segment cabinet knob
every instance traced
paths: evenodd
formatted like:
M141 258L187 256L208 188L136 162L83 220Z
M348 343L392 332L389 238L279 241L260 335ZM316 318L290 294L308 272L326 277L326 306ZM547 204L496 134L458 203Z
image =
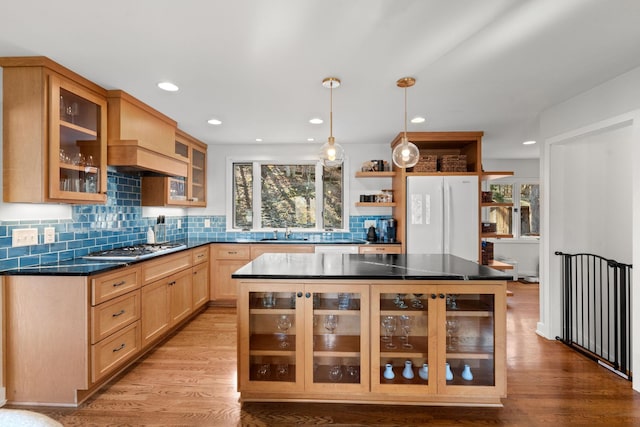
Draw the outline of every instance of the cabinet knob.
M435 294L431 294L431 298L434 299L436 299L437 295Z
M298 291L296 295L297 295L298 299L299 298L303 296L303 293L300 291Z
M306 298L310 298L311 297L311 293L309 292L308 291L305 295Z
M444 299L445 297L445 295L441 293L440 295L439 293L439 298Z

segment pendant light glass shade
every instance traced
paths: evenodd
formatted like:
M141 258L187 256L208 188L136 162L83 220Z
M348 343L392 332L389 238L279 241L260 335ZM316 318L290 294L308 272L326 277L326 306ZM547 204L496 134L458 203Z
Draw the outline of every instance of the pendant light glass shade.
M327 142L322 146L319 154L320 160L324 167L331 168L340 166L344 160L344 150L340 145L335 143L335 139L332 134L332 91L334 87L338 87L341 83L340 80L334 77L329 77L324 79L322 83L324 87L330 89L330 135Z
M392 159L395 165L401 168L410 168L416 165L419 159L419 151L418 147L414 144L408 141L407 137L402 137L401 143L396 146L393 151L393 157Z
M420 153L418 147L414 144L408 141L407 134L407 87L412 87L415 83L415 79L411 77L406 77L398 80L396 85L399 87L404 88L405 92L404 123L404 134L400 143L393 149L392 158L394 164L400 168L410 168L414 166L418 163Z

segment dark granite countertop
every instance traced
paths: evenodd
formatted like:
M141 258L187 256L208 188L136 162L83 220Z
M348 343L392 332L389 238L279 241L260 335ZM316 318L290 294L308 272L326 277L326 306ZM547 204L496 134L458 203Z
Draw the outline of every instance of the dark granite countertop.
M306 279L393 280L510 280L512 276L491 268L451 255L402 255L388 254L384 255L328 254L263 254L250 263L233 273L232 277L238 279Z
M0 271L0 276L5 275L50 275L73 276L87 276L102 273L149 260L155 258L147 258L142 260L132 261L109 261L91 260L80 258L61 261L53 263L27 266L6 270ZM324 244L395 244L393 243L370 243L363 240L298 240L294 239L264 240L235 238L233 239L188 239L187 241L173 242L171 243L182 243L186 244L185 250L214 243L265 244L311 244L315 245Z

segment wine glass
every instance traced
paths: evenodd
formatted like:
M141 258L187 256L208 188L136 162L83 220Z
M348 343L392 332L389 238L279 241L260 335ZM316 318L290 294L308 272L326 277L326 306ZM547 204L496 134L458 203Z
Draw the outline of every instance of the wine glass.
M292 321L288 315L280 315L277 320L277 325L278 329L282 331L284 335L282 340L280 343L280 348L288 348L289 344L287 338L287 331L292 327Z
M425 307L420 299L421 298L423 294L421 293L417 293L413 295L415 297L412 301L412 307L417 309L421 309Z
M407 315L401 315L400 318L401 329L403 333L403 341L402 348L408 349L412 349L413 345L409 343L408 339L412 324L412 318Z
M446 319L446 326L447 340L446 349L449 350L453 350L456 348L457 340L457 335L456 337L458 325L456 320L452 319Z
M327 341L327 348L335 348L335 336L333 336L335 330L336 330L338 322L338 315L328 314L330 315L325 316L324 323L324 327L328 330L331 335Z
M385 346L388 349L394 349L398 347L393 343L393 334L396 330L397 324L395 316L386 316L383 320L383 324L386 331L389 337L389 342L386 343Z

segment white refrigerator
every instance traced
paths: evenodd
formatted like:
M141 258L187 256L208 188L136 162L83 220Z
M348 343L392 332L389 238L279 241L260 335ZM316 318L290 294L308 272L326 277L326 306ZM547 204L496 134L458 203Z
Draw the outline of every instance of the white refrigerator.
M478 252L479 212L478 201L479 195L478 176L417 176L407 178L407 188L406 249L407 254L452 254L475 262L479 260Z

